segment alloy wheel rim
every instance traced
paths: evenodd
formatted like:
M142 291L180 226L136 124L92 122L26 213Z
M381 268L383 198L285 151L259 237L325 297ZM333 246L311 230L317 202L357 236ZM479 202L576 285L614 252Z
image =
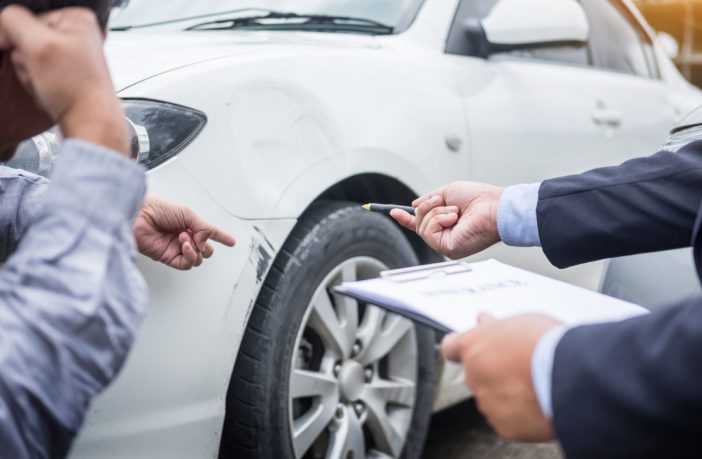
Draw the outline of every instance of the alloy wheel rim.
M352 299L332 293L332 289L343 281L351 281L375 277L388 266L371 257L356 257L345 261L333 269L318 286L307 309L296 338L288 387L290 432L295 457L351 458L376 457L400 457L414 410L418 372L416 331L410 321L372 306L363 305Z

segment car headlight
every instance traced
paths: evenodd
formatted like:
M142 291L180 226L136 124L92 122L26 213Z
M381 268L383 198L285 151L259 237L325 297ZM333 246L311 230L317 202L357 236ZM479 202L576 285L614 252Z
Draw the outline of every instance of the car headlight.
M196 110L172 104L147 100L129 99L123 101L126 116L132 129L132 145L133 151L138 146L138 157L141 164L150 169L173 157L187 147L199 134L207 122L205 114Z
M46 177L50 176L61 146L61 136L58 128L54 128L20 144L13 158L5 164L10 167L25 170Z
M167 103L142 99L124 99L123 104L131 139L132 156L148 169L155 167L176 155L188 146L199 134L207 123L207 118L204 113L189 108ZM56 127L21 144L13 158L4 165L11 167L21 169L46 177L50 176L60 151L62 138Z

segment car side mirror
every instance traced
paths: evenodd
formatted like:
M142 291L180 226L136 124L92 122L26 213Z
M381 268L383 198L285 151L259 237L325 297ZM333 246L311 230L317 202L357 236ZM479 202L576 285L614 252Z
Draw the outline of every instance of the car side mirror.
M589 35L589 26L585 12L577 0L499 0L487 16L480 21L473 20L464 23L464 30L484 58L492 54L523 49L529 49L569 45L586 45Z

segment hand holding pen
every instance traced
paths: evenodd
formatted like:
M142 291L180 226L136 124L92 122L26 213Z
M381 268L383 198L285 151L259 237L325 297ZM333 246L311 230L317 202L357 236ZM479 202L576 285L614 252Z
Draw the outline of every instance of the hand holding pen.
M415 209L415 215L397 208L391 210L389 215L404 227L416 232L434 250L452 259L463 258L483 250L500 241L497 225L497 212L503 188L474 182L455 182L423 196L414 201L411 206Z

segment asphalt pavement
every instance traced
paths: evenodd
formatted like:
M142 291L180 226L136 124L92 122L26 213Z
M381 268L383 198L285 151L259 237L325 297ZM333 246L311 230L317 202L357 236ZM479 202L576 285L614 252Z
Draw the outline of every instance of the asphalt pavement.
M563 459L559 446L553 443L537 444L524 444L507 442L499 438L480 415L472 401L468 401L437 414L433 417L424 452L423 459Z

